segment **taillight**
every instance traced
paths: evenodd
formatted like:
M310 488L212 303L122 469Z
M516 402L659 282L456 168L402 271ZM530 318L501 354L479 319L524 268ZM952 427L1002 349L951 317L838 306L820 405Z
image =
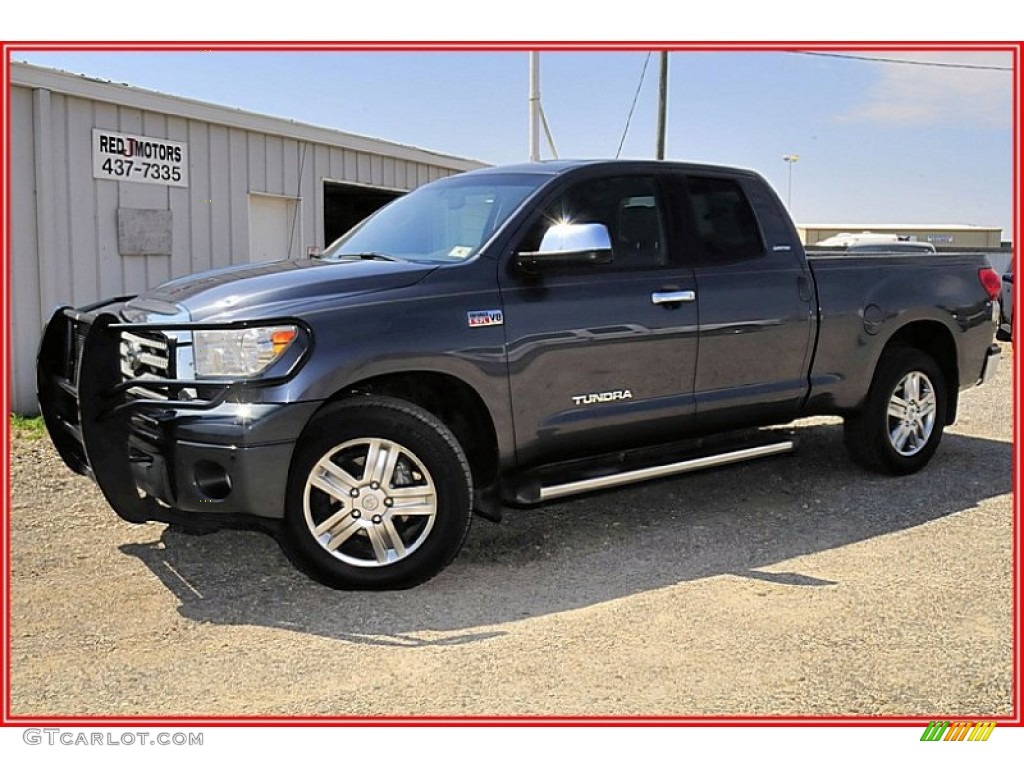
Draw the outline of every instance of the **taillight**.
M999 297L1001 290L1001 280L993 268L983 268L978 270L978 278L988 295L989 299L994 300Z

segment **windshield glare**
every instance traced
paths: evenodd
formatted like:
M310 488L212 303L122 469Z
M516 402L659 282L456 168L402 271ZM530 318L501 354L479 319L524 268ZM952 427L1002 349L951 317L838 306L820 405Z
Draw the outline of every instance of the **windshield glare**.
M543 176L526 174L453 176L419 188L385 206L330 245L321 258L334 260L362 256L390 257L406 261L439 263L464 261L474 256L531 192L547 179Z

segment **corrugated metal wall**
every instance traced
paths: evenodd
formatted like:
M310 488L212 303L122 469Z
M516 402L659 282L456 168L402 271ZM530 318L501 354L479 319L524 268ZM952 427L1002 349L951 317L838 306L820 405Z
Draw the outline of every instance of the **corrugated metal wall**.
M83 305L103 298L140 292L175 277L211 268L249 262L249 194L267 194L301 199L299 254L312 245L323 246L323 180L328 179L403 191L466 168L466 163L433 164L125 106L45 89L15 86L11 87L11 324L11 407L19 413L35 410L34 358L43 323L58 304ZM188 142L189 188L92 178L92 128ZM172 252L168 255L121 255L118 249L117 208L168 210L172 213Z

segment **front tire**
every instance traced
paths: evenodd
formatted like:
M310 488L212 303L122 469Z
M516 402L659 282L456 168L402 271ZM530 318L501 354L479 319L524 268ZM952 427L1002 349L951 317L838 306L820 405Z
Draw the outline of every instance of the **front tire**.
M405 589L428 581L452 561L465 541L472 515L472 480L465 454L451 431L432 414L410 403L389 397L360 396L331 405L315 417L303 434L290 470L284 527L286 551L308 575L329 586L344 589Z
M947 403L946 378L933 358L921 350L908 347L895 347L884 352L878 364L864 408L859 413L846 416L844 435L846 445L853 459L863 467L888 474L903 475L917 472L929 462L940 442L944 426Z

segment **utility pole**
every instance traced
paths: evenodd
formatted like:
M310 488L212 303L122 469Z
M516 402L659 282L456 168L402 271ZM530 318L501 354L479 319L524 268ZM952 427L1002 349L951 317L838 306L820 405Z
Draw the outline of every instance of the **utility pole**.
M532 50L529 54L529 162L540 162L540 117L539 52Z
M786 154L782 159L787 163L788 167L787 201L787 208L791 215L792 213L792 179L793 165L799 161L799 155L793 154Z
M665 156L665 147L667 104L668 56L667 51L661 51L660 56L659 95L657 130L656 159L663 160Z

